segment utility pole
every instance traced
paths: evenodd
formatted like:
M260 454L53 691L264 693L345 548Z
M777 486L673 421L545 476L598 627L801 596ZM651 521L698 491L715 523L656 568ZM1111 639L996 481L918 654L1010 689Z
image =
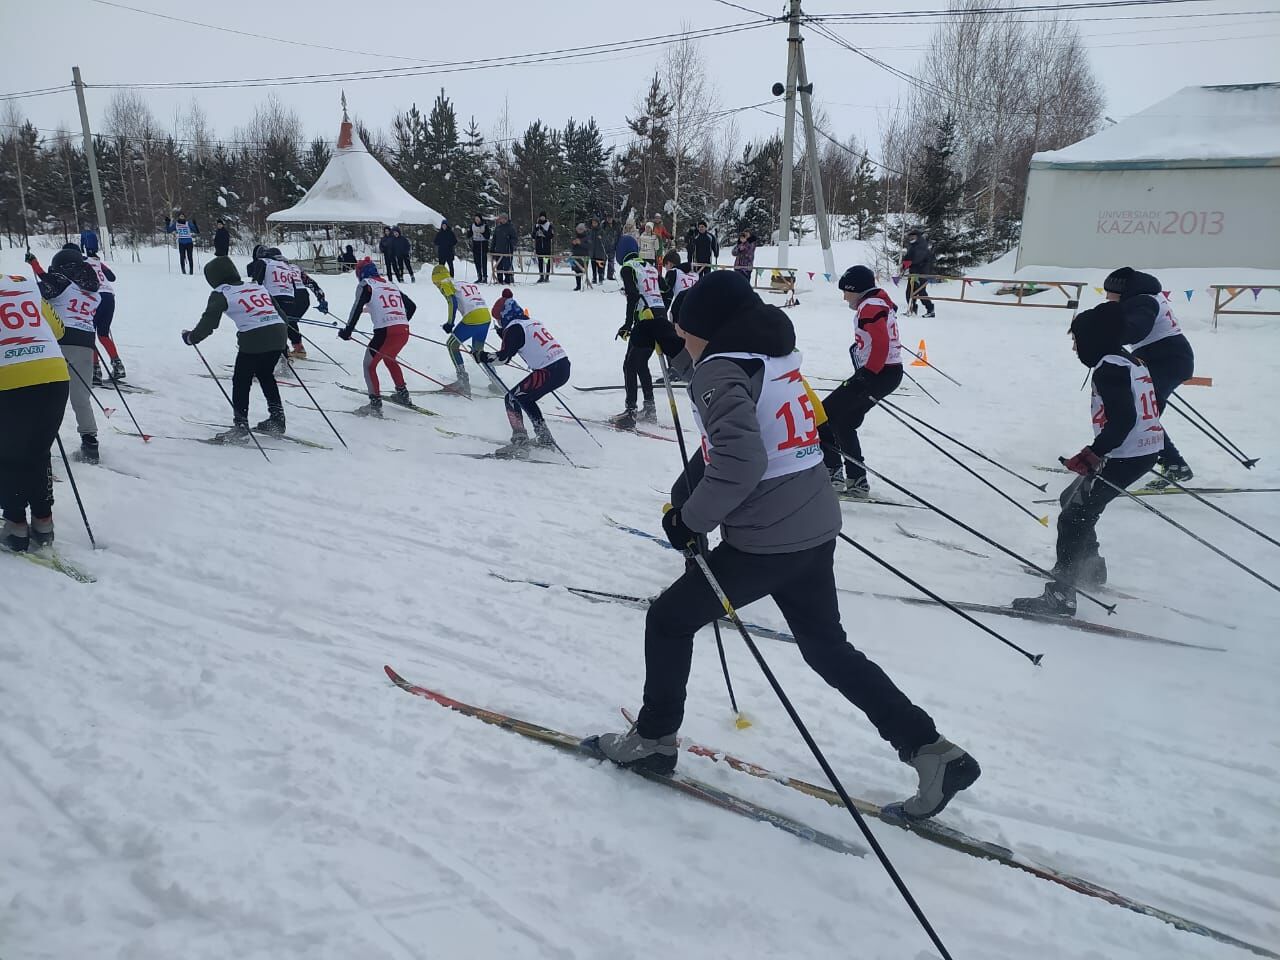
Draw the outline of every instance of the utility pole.
M106 217L97 164L84 93L84 87L79 66L73 66L73 80L78 102L85 152L98 223L98 232L101 251L104 258L109 255L109 242Z
M831 276L835 273L828 218L823 191L813 118L812 99L813 84L809 82L802 41L797 46L799 61L799 87L806 141L806 149L814 191L815 214L820 241L824 257L825 272Z
M23 222L22 229L23 239L29 251L30 239L28 226L29 218L27 207L25 201L25 194L21 164L20 149L20 136L21 130L17 130L14 136L14 149L18 188Z

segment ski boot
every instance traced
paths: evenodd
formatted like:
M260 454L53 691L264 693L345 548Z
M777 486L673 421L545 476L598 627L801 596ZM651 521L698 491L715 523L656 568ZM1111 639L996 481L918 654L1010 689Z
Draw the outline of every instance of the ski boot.
M1193 470L1184 462L1175 464L1157 464L1156 469L1162 475L1148 482L1144 489L1151 490L1163 490L1169 488L1175 482L1182 484L1189 482L1194 477Z
M513 433L510 443L496 449L493 454L496 459L529 459L531 444L526 432Z
M52 545L55 539L53 517L50 515L45 517L33 517L29 528L31 537L37 546L42 547Z
M456 379L453 383L445 385L443 389L446 392L471 398L471 389L469 380L469 376L464 369L458 367Z
M307 359L307 353L304 344L300 342L292 345L288 355L290 359L304 360Z
M843 493L846 486L846 482L843 467L838 467L829 470L829 480L832 487L838 495Z
M533 442L535 446L552 449L556 449L556 443L549 429L544 421L538 421L534 426L534 438Z
M638 734L636 726L632 726L626 734L608 733L589 737L582 741L582 746L598 756L624 768L634 768L664 775L669 775L674 772L678 758L677 735L671 734L655 739L644 738Z
M126 380L126 369L121 359L117 357L111 361L111 379L121 381Z
M1076 613L1075 589L1057 581L1052 581L1045 585L1043 593L1040 597L1018 598L1012 601L1012 609L1019 612L1062 617L1074 617Z
M247 418L236 417L234 421L232 427L216 435L213 440L219 443L247 443L251 437Z
M25 522L19 522L6 519L0 529L0 547L15 552L24 552L28 550L30 545L30 534L28 526Z
M268 408L268 417L253 427L256 431L269 436L284 436L286 429L286 420L282 406L273 405Z
M838 490L839 495L847 498L865 500L870 498L871 494L868 481L865 477L852 477L847 480L844 485L843 490Z
M635 430L637 423L637 416L635 407L628 405L623 412L609 419L610 425L619 430Z
M370 395L368 403L358 408L354 411L356 415L378 418L383 418L383 412L382 399L380 395Z
M1100 587L1106 585L1108 572L1105 559L1096 553L1082 558L1072 567L1056 564L1050 571L1054 580L1064 583L1076 582L1081 585L1092 587Z
M656 424L658 420L656 410L656 405L654 401L650 400L644 402L640 413L638 417L638 422L643 423L651 423Z
M395 388L389 399L390 402L406 407L412 407L413 403L406 385L402 385Z
M972 785L981 774L980 766L974 758L962 749L944 738L940 737L935 741L920 748L913 753L900 752L900 758L915 769L919 777L919 786L916 794L904 801L888 804L882 808L882 815L889 820L919 821L933 817L942 811L955 794Z
M100 387L104 385L101 365L95 354L93 364L93 368L91 384L94 387Z
M82 462L93 464L100 463L99 446L96 434L81 434L81 446L76 459Z

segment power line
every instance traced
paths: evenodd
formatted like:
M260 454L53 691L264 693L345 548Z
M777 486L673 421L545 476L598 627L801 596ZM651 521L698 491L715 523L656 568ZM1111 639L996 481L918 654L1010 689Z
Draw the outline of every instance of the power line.
M1056 14L1072 11L1103 10L1131 7L1148 7L1187 3L1207 3L1215 0L1098 0L1098 2L1058 3L1045 3L1004 6L996 8L986 7L958 7L942 9L907 11L868 11L806 15L803 19L807 21L841 21L846 22L885 19L915 20L931 16L968 17L978 17L996 13L1042 12Z
M6 101L24 99L38 97L72 90L71 84L62 84L62 85L4 94L0 94L0 101Z

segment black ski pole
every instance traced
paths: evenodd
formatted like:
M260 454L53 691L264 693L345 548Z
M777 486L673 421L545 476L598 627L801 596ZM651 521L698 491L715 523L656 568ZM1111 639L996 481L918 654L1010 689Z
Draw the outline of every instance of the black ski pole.
M872 475L882 480L898 491L902 493L988 544L1051 580L1060 579L1050 571L1028 560L1016 552L991 538L882 474L864 463L852 460ZM1073 582L1072 587L1083 596L1111 614L1115 611L1116 604L1107 604Z
M109 378L115 388L120 400L130 417L139 435L145 442L149 442L151 436L142 431L128 403L120 386L118 379L113 376ZM105 360L98 351L96 343L94 346L95 354L105 370L106 364Z
M597 446L603 449L603 445L591 432L582 421L563 400L557 391L550 391L557 402L565 411L587 434ZM521 364L513 364L519 369L525 370L529 369ZM437 343L441 342L435 341L423 336L422 339ZM464 349L470 353L475 353L469 347Z
M305 383L297 373L296 369L286 355L286 362L292 374L307 395L314 407L321 415L344 447L349 449L345 441L328 416L318 403Z
M1100 474L1092 474L1096 480L1100 480L1115 491L1128 497L1210 550L1278 592L1280 592L1280 586L1259 574L1248 566L1193 532L1168 515L1159 510L1143 498L1135 495L1126 489L1114 483ZM1060 462L1065 465L1067 459L1059 457Z
M227 393L220 380L199 349L198 345L193 343L191 345L198 355L230 406L232 409L234 419L234 405L230 397ZM261 445L254 430L248 426L246 422L246 429L266 461L270 462L269 458L265 450Z
M671 381L668 362L659 345L654 345L658 356L675 428L682 462L681 474L685 484L687 497L692 495L693 488L688 471L689 460L679 418L678 410ZM733 689L721 632L718 619L712 623L723 674L731 706L735 714L735 724L738 729L744 729L750 726L750 722L739 709ZM706 537L699 537L699 552L705 551Z
M486 372L509 393L510 389L492 368L492 364L479 364L486 369ZM551 440L557 451L561 454L571 467L577 468L577 464L572 460L555 439L552 435Z
M883 397L880 402L886 406L891 408L909 419L956 444L956 445L1042 492L1047 492L1047 484L1037 484L1013 470L997 460L968 445L933 425L914 415Z
M1224 516L1260 537L1276 546L1280 546L1280 541L1263 532L1240 518L1214 503L1194 490L1185 486L1181 483L1157 472L1154 467L1149 472L1154 474L1166 482L1197 500L1216 512Z
M1021 654L1031 661L1033 665L1040 665L1044 654L1033 654L976 619L968 613L940 596L888 562L872 551L858 543L841 531L840 538L926 596Z
M1182 398L1171 394L1167 401L1165 406L1170 407L1178 413L1217 444L1247 469L1251 469L1257 463L1260 458L1249 458L1216 427ZM1191 416L1188 410L1194 412L1207 427ZM1187 410L1181 409L1185 406Z
M1034 519L1044 527L1048 526L1049 519L1047 515L1039 516L989 481L926 435L899 416L886 404L883 409L892 417L935 449L1016 507L1021 511Z
M332 363L340 368L345 373L350 374L344 366L312 339L299 331L301 337L309 344L317 350L327 359Z
M930 392L913 376L908 372L904 365L903 371L907 378L927 396L937 404L940 405L940 401Z
M77 484L75 480L65 448L59 435L55 435L59 449L73 493L77 502L79 509L92 549L98 549Z
M770 685L829 781L904 900L944 960L951 960L950 954L919 905L874 835L795 708L732 605L702 554L694 553L692 558L698 565L729 619L738 631Z
M937 367L930 361L916 353L904 344L900 344L901 349L905 351L929 368L933 369L946 379L958 386L963 386L956 380Z

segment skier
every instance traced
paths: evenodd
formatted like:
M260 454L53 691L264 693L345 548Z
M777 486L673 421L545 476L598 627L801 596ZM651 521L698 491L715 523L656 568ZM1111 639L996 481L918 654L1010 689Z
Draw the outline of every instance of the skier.
M698 281L700 274L694 272L689 264L681 262L678 251L671 249L663 256L662 265L665 270L660 283L663 298L668 310L668 315L674 317L674 302L684 292L690 288Z
M368 344L363 363L364 375L370 401L356 410L358 414L382 418L382 400L377 372L378 362L384 362L395 386L391 401L404 406L412 406L402 370L395 359L409 340L409 322L416 311L416 304L387 279L379 276L376 264L366 257L356 268L358 283L357 294L344 329L337 335L344 340L349 340L362 312L367 310L371 318L374 332Z
M719 526L723 540L705 559L732 604L738 608L770 595L785 616L808 666L867 715L879 733L919 775L916 794L889 811L908 820L932 817L981 774L978 763L963 750L940 736L931 717L907 697L878 666L850 644L841 625L834 574L835 538L841 527L841 511L821 466L817 428L822 408L801 374L793 324L781 309L764 303L740 273L718 270L684 294L679 329L695 362L689 393L703 442L671 489L673 507L664 515L663 526L672 545L689 555L706 535ZM645 680L642 710L630 731L593 736L583 743L618 765L669 773L675 768L695 631L725 613L699 567L691 566L648 607L645 630Z
M1107 301L1119 302L1124 309L1124 343L1131 346L1131 354L1145 365L1152 379L1161 415L1169 398L1177 388L1194 374L1194 355L1191 345L1178 326L1168 299L1163 293L1157 277L1124 266L1112 272L1103 282ZM1166 430L1164 444L1155 468L1164 475L1147 484L1148 489L1165 489L1173 480L1184 484L1193 478L1193 472L1169 437Z
M279 312L286 318L290 348L287 354L288 359L306 359L307 355L298 321L306 312L311 303L308 288L316 293L319 311L328 314L328 305L324 292L310 276L286 259L278 248L256 245L253 251L253 259L247 266L246 271L250 280L266 288ZM283 353L276 374L283 377L289 376L288 364Z
M538 399L567 384L570 373L570 361L564 349L539 321L530 318L527 311L519 305L507 290L494 308L498 331L503 341L496 355L481 349L475 352L475 360L486 368L493 363L508 363L517 353L530 372L505 394L504 401L512 435L510 443L494 452L495 457L507 459L528 459L532 447L554 448L556 444L537 404ZM534 439L530 441L523 420L522 412L528 415L534 431Z
M194 329L182 331L182 341L194 347L217 329L224 312L236 325L238 350L232 380L233 426L216 437L223 442L246 442L250 435L248 420L251 384L256 378L267 402L268 417L256 425L255 430L271 435L282 436L286 429L286 420L274 371L277 360L285 351L288 343L286 321L264 286L254 282L243 282L230 257L214 257L205 265L203 273L212 290L201 318Z
M687 371L689 363L682 341L667 317L667 309L662 295L659 275L655 267L643 259L636 238L624 236L618 242L619 269L626 298L626 317L615 338L628 341L623 367L625 402L625 410L609 421L618 429L634 429L638 422L655 423L657 418L652 379L648 365L656 343L668 359L670 368L676 372ZM638 416L636 408L638 391L643 391L644 405Z
M1073 583L1100 585L1107 581L1106 560L1100 556L1095 527L1104 509L1120 493L1101 478L1122 489L1139 479L1156 463L1164 444L1158 398L1150 371L1123 355L1124 331L1124 306L1116 303L1105 303L1077 315L1070 328L1079 362L1093 369L1091 406L1094 440L1066 462L1067 468L1080 475L1061 493L1053 580L1046 585L1042 596L1013 600L1014 610L1073 617L1077 608Z
M444 389L471 397L470 377L464 367L461 346L465 341L473 352L483 349L489 331L491 318L489 308L476 284L455 281L443 265L437 264L432 270L432 280L449 305L449 316L441 328L449 335L446 345L456 370L456 381ZM482 365L481 369L491 378L491 392L504 396L507 390L496 379L490 370ZM503 295L509 297L511 291L504 289Z
M199 228L194 220L188 220L182 211L177 211L177 219L166 218L165 227L165 232L176 234L177 244L180 257L180 272L185 275L189 272L194 276L194 237L199 234Z
M925 319L933 318L935 314L933 301L927 297L927 283L935 268L934 251L926 235L913 228L907 234L908 248L904 254L901 266L902 272L908 276L909 315L915 316L917 312L917 303L923 303L926 309Z
M49 271L45 271L35 257L28 253L26 258L36 275L40 293L57 315L64 330L58 344L70 372L69 395L81 440L81 447L73 456L84 462L95 464L100 460L96 420L90 389L96 333L93 319L100 303L97 275L83 259L76 246L69 244L52 259Z
M824 403L828 419L820 429L824 460L833 486L843 495L866 498L870 492L857 431L866 415L879 399L889 395L900 385L903 375L895 304L884 290L876 286L874 273L863 265L854 265L843 274L838 285L850 309L856 312L854 341L849 350L856 372L827 396Z
M50 450L63 419L69 391L69 372L57 341L65 334L62 322L44 298L39 285L25 276L0 276L0 318L4 318L0 342L0 508L3 512L0 546L19 553L28 549L33 539L38 547L51 544L54 538L52 480Z
M477 273L477 283L486 283L488 276L488 261L490 229L479 213L475 213L469 228L469 236L473 258Z
M112 367L110 375L112 379L123 381L126 377L126 371L111 334L111 330L116 304L114 293L114 284L116 276L110 267L101 258L98 251L95 247L86 257L86 262L95 273L99 281L98 292L101 301L94 315L94 324L98 338L106 351ZM92 384L100 387L103 383L98 354L95 348L93 359L93 375Z

